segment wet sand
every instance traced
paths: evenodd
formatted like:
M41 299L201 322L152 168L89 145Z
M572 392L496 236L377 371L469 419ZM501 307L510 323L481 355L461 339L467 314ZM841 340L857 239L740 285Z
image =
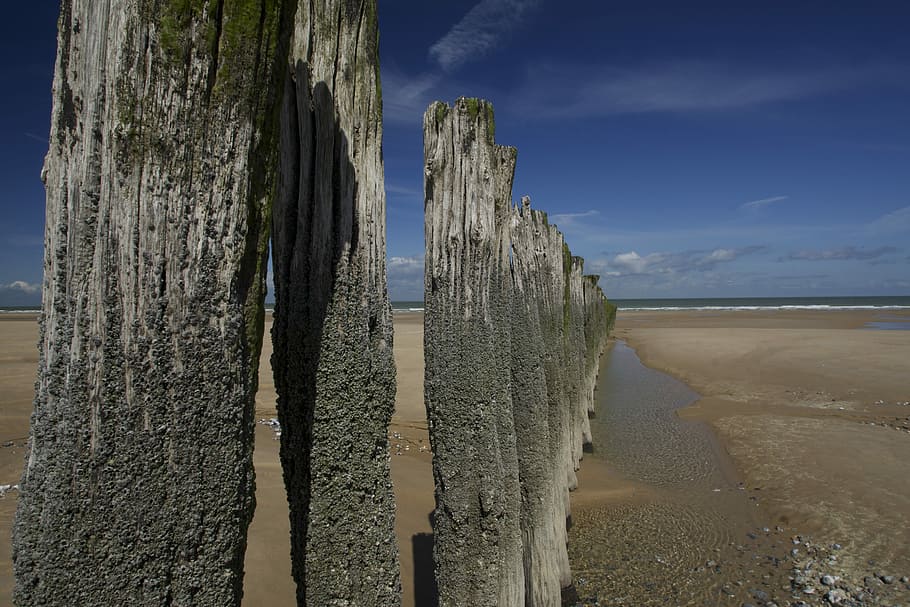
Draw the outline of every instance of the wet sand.
M879 320L874 312L620 312L616 334L635 348L644 363L683 380L702 397L679 412L683 421L707 422L721 460L726 457L733 469L725 471L724 495L740 495L756 513L751 521L772 525L769 533L727 541L736 529L716 531L706 522L699 529L713 539L699 541L705 545L723 544L739 560L734 571L762 579L766 569L749 563L758 552L779 554L790 550L789 531L794 529L845 546L843 558L861 570L870 558L899 575L909 575L910 483L906 482L906 462L910 462L910 407L893 404L910 400L910 331L863 331L866 322ZM398 508L396 529L400 546L404 605L426 605L433 591L429 513L433 507L433 484L422 398L422 314L414 313L395 316L395 350L399 384L391 437L393 478ZM615 567L615 574L642 576L645 590L651 565L630 560L621 566L586 562L584 528L612 528L615 537L651 536L669 552L685 553L693 537L678 521L702 517L675 489L658 486L650 478L634 479L594 456L583 461L578 491L573 494L572 555L578 578L588 569ZM246 564L245 605L294 605L294 588L290 576L287 508L278 460L278 443L269 427L256 426L257 511L251 527ZM37 358L35 316L0 314L0 445L0 478L0 483L17 483L23 462ZM0 501L0 605L10 604L12 584L9 537L16 496L14 491ZM256 418L273 417L275 397L269 365L270 342L265 339ZM727 586L737 580L700 565L692 571L672 573L679 587L702 584ZM910 312L891 315L910 322Z
M396 533L400 549L403 605L415 605L415 596L422 598L418 605L427 605L433 595L432 540L429 516L434 506L431 461L423 400L423 315L418 313L396 313L394 320L394 347L398 384L395 413L390 431L392 474L397 506ZM269 426L257 424L254 460L257 476L257 509L250 529L245 568L244 605L269 605L280 607L296 605L294 585L291 578L288 510L279 461L279 444ZM265 338L260 367L260 383L256 408L257 419L275 418L275 390L270 368L271 340ZM270 331L271 323L267 321L266 332Z
M910 576L910 486L905 469L910 458L910 406L902 404L910 400L910 331L865 330L867 323L885 320L895 323L910 322L910 312L842 311L730 312L619 312L615 336L631 344L646 365L681 379L701 396L694 403L677 411L682 422L706 423L720 443L720 459L728 458L742 490L755 507L751 530L744 527L730 542L714 542L718 556L702 553L701 561L718 563L714 584L719 589L718 604L749 602L749 583L789 602L792 570L811 562L815 569L806 579L818 586L818 567L826 567L861 586L875 585L877 575ZM842 545L832 560L807 559L804 544L793 543L796 536L812 536L815 546ZM663 511L652 516L638 512L637 525L673 525L680 521ZM910 586L899 583L877 591L904 601L910 597ZM712 542L691 534L687 541L691 551L710 549ZM695 567L691 576L676 577L677 581L696 578L708 567ZM724 525L702 525L700 534L710 534ZM756 569L756 565L775 562L775 570ZM659 579L654 566L647 568L652 580ZM726 516L750 522L737 516L734 507ZM622 526L623 516L614 516L614 525ZM651 604L647 599L630 604ZM681 495L673 504L686 502Z
M0 485L19 483L24 461L34 390L34 384L38 360L37 345L38 328L36 314L0 314ZM13 491L0 498L0 605L11 605L13 582L11 555L11 541L12 523L15 511L17 492Z
M714 605L719 598L730 598L720 590L724 582L714 569L721 567L725 577L746 578L752 563L735 549L748 534L766 526L754 500L740 483L738 473L707 424L680 418L677 411L699 398L689 387L670 376L643 366L633 350L621 342L614 342L604 355L598 380L595 416L591 421L594 449L585 459L579 475L579 488L573 496L573 526L568 540L576 591L585 604L668 605ZM603 486L612 489L612 495L597 496ZM780 541L768 531L762 542ZM773 591L771 580L756 580ZM715 562L710 573L704 563Z

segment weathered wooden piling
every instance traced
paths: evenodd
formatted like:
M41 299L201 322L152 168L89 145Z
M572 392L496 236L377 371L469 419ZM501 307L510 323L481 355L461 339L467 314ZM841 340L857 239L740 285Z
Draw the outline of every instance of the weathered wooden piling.
M276 284L275 371L283 433L281 452L291 507L293 564L300 604L396 605L401 600L387 434L394 401L391 319L385 279L385 228L376 1L125 0L117 4L64 0L61 13L51 143L44 174L47 191L46 264L38 382L30 449L15 526L16 601L20 604L239 605L246 535L254 506L253 409L261 342L270 215L274 206Z
M29 451L14 528L15 600L18 605L240 605L247 528L254 509L253 412L263 321L269 211L277 162L277 99L282 70L276 70L275 57L286 53L285 2L126 0L117 3L63 0L59 25L50 145L42 176L46 186L45 274L40 332L40 358Z
M595 399L594 395L598 375L600 358L607 346L609 334L612 329L616 311L615 305L607 301L599 285L599 275L585 275L584 280L585 348L586 352L584 376L584 390L582 396L585 402L586 413L589 418L595 413Z
M527 197L517 209L509 202L515 151L494 144L492 107L485 101L458 99L453 109L439 102L431 105L424 117L426 228L425 307L425 395L430 426L437 504L434 521L436 569L441 605L484 605L559 606L561 589L572 584L566 545L569 498L585 442L590 442L589 408L593 406L593 381L608 329L605 301L598 287L583 275L583 259L571 255L561 233L547 222L546 214L531 209Z
M388 427L394 407L395 389L391 312L386 285L385 212L376 1L313 0L296 12L282 112L280 182L273 215L276 299L272 357L281 426L281 456L291 515L292 563L299 605L349 605L385 607L400 604L399 560L394 531L395 508L389 469Z
M432 445L436 498L434 517L434 551L440 606L517 606L525 604L519 517L520 495L510 383L511 352L510 333L509 219L512 180L516 158L516 149L495 145L492 106L485 101L461 98L452 107L436 102L424 115L426 220L425 303L425 397Z
M512 307L512 392L522 500L521 521L526 598L526 605L543 605L558 604L561 588L571 583L570 571L566 543L566 513L563 494L569 491L553 465L558 451L559 424L552 424L546 369L548 360L553 356L544 340L546 312L546 293L558 279L548 258L546 244L550 229L544 213L531 209L529 197L523 197L521 206L514 208L512 215L512 276L514 300ZM555 272L561 274L561 259Z

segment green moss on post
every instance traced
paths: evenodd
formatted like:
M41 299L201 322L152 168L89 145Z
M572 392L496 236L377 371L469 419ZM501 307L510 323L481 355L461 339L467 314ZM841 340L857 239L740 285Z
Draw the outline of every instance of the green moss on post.
M495 123L494 112L492 104L488 103L486 105L487 129L488 140L490 144L495 144L495 129L496 131Z
M435 113L435 119L438 124L443 122L448 113L449 108L448 108L447 104L440 102L436 102Z
M572 254L567 244L563 241L563 264L564 286L564 298L563 319L564 337L568 338L568 331L571 313L571 301L570 288L572 268Z
M480 111L480 100L476 98L465 98L464 101L469 114L472 120L476 120L479 115Z
M614 328L617 311L617 306L608 300L604 298L604 304L606 320L607 332L609 332Z
M215 23L215 12L210 5L213 0L167 0L161 10L158 23L159 33L159 42L167 60L173 63L182 63L185 56L192 46L191 35L193 31L192 24L204 14L207 16L205 39L214 40L216 30Z
M234 88L244 89L247 82L251 81L256 65L257 57L248 51L256 46L267 42L271 46L264 48L260 47L260 52L271 52L277 39L277 16L278 0L230 0L225 2L223 10L222 26L217 73L216 93L227 94Z
M217 0L165 0L157 17L158 39L165 61L176 69L182 69L189 53L203 48L213 60L217 59L213 92L220 95L244 94L256 76L257 62L273 55L278 38L278 18L281 0L224 0L219 12Z

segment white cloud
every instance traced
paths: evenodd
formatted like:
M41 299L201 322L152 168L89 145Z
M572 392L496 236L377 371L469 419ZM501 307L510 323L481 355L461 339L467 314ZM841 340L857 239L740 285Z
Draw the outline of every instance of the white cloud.
M867 225L867 231L874 233L897 233L910 232L910 205L896 210L885 215L879 218Z
M48 137L43 137L30 132L24 132L24 136L35 141L45 144L49 143Z
M865 260L874 260L890 254L899 252L899 249L891 246L886 246L873 249L858 249L852 246L846 246L835 249L821 250L804 250L791 253L779 261L826 261Z
M548 221L552 224L556 224L563 230L571 227L577 224L579 219L594 217L600 214L598 210L589 210L584 212L572 213L567 213L553 214L548 216Z
M747 202L741 205L739 209L746 210L755 210L763 208L777 202L788 200L789 196L776 196Z
M639 274L644 272L648 266L659 263L662 258L661 254L655 253L643 258L636 251L618 254L614 257L611 265L631 273Z
M472 60L482 57L501 44L504 38L525 18L529 11L540 4L540 0L481 0L455 25L440 39L429 48L429 56L438 63L443 70L451 71Z
M406 75L394 68L394 66L383 70L382 76L383 94L383 119L390 122L419 124L427 107L437 97L432 93L441 80L437 74L423 74L415 76Z
M386 182L385 187L387 195L393 195L399 198L423 198L423 194L422 190L416 188L393 184Z
M35 294L39 292L41 288L41 284L32 284L21 280L17 280L5 285L0 285L0 287L12 291L19 291L26 294Z
M691 272L706 272L712 270L719 264L731 262L741 257L764 251L766 247L758 246L752 246L736 249L720 248L709 251L703 250L694 250L678 252L657 252L642 256L634 251L617 254L609 259L600 261L597 265L605 276L627 276L649 274L685 274Z
M6 284L0 282L0 306L38 306L41 302L41 284L34 284L21 280L17 280Z
M765 71L749 70L731 64L718 62L675 62L665 64L627 68L608 66L536 65L528 72L525 85L517 90L513 103L527 116L552 118L606 116L637 113L715 111L748 108L776 102L793 101L874 84L894 84L896 70L886 67L782 68Z
M424 255L416 255L414 256L398 256L390 257L387 262L388 279L390 298L396 301L419 300L423 298L424 263Z
M716 249L709 254L704 259L708 262L716 262L731 261L735 259L738 255L737 251L733 249Z
M271 258L271 250L270 252L270 257L267 265L266 288L267 290L265 300L269 303L274 303L276 296L276 289L275 284L273 262Z
M417 256L394 256L389 258L388 262L389 272L411 272L419 270L422 274L424 266L424 256L421 255Z

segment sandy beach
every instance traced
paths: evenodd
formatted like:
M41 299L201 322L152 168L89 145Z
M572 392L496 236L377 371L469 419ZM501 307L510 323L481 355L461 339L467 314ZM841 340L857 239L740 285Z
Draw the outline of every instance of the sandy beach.
M910 484L906 483L906 463L910 461L910 406L899 404L910 400L910 331L863 330L865 323L877 319L874 312L793 311L782 312L620 312L615 335L635 348L644 363L685 381L701 397L679 415L709 423L747 487L760 490L762 515L769 521L813 535L818 541L843 543L848 565L863 568L871 560L899 575L910 575ZM429 514L433 507L433 483L423 402L422 314L407 313L395 315L395 350L398 378L397 411L390 431L404 605L427 605L433 592ZM255 460L257 475L257 510L250 532L246 562L245 605L294 605L294 587L290 576L287 508L274 433L267 425L257 425ZM17 483L22 468L37 358L37 324L33 315L11 314L0 318L0 484ZM583 521L586 513L605 505L646 499L651 489L618 477L614 471L589 457L582 465L579 490L573 496L573 518ZM0 502L0 605L11 604L12 579L9 538L17 493L9 492ZM275 394L269 366L270 344L266 341L261 363L257 418L275 417ZM910 313L900 312L888 314L910 322Z
M403 605L415 605L415 596L423 597L422 605L432 596L432 540L429 516L434 507L432 470L423 400L423 316L417 312L395 315L394 351L397 369L398 387L395 416L390 431L392 454L392 470L397 506L396 530L401 560ZM254 459L257 476L257 508L250 530L246 564L244 605L292 606L296 604L290 570L288 513L278 453L278 442L269 426L258 423ZM270 368L271 342L266 338L260 365L260 387L257 399L257 420L276 417L275 402L276 396ZM271 323L267 321L266 332L270 331Z
M813 535L818 542L843 544L848 567L891 569L903 575L910 573L910 485L905 481L910 454L910 346L910 330L865 330L866 323L880 321L882 316L895 323L910 321L908 311L859 311L691 312L622 312L614 335L632 345L646 365L677 377L697 391L702 398L680 412L681 417L705 421L714 429L748 487L761 489L762 505L772 521Z

